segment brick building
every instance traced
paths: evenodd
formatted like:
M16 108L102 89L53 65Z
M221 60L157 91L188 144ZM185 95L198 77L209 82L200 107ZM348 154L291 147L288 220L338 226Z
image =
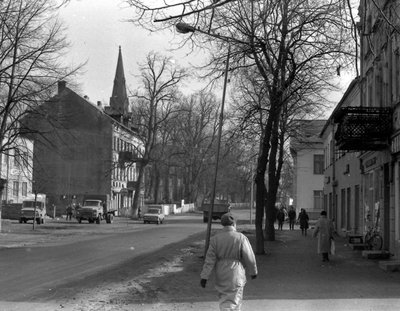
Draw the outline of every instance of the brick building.
M116 210L119 215L127 214L132 203L134 191L132 185L137 179L135 159L140 156L142 144L137 135L136 129L132 126L129 111L129 103L126 92L121 50L120 48L113 91L110 101L110 106L103 110L101 103L94 104L67 87L65 80L58 83L58 93L40 106L37 112L31 114L26 124L28 128L37 132L33 135L34 141L33 177L39 191L46 194L49 202L48 208L50 214L54 205L57 215L65 213L65 209L68 204L82 202L84 195L105 195L110 209Z

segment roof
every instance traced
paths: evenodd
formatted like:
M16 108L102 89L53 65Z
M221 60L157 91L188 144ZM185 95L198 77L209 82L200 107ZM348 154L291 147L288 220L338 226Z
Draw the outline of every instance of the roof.
M290 148L296 150L309 148L317 144L322 144L322 139L320 138L320 134L323 127L324 127L327 120L295 120L296 125L296 135L292 136L290 142Z
M124 115L128 112L129 104L126 88L123 63L122 56L121 47L120 45L119 50L117 65L112 93L110 100L110 105L114 113Z

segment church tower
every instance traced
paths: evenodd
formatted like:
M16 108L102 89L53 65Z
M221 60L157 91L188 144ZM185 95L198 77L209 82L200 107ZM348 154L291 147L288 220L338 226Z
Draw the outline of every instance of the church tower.
M116 71L115 75L113 88L112 92L112 96L110 98L110 104L111 110L109 114L113 117L117 119L124 119L128 117L129 109L129 102L127 94L126 87L122 57L121 46L119 46L119 52Z

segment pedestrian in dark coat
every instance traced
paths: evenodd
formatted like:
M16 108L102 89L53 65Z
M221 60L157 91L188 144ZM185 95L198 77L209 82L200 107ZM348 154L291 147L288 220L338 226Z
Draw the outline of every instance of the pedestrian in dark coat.
M288 214L289 220L289 224L290 230L294 230L294 225L296 218L296 212L293 207L294 206L291 206L289 211Z
M68 220L72 220L73 210L73 209L72 205L68 205L66 211L67 216L66 219L66 220L70 219Z
M331 243L333 239L333 235L334 231L333 223L327 217L326 211L322 211L320 218L316 223L313 235L314 237L318 237L318 254L322 254L322 261L329 261L329 255L331 248Z
M309 226L309 217L305 210L305 209L302 208L298 218L300 224L300 228L302 231L302 235L307 235L307 230Z
M281 207L277 213L278 229L279 230L283 230L283 223L285 219L285 214L282 208Z

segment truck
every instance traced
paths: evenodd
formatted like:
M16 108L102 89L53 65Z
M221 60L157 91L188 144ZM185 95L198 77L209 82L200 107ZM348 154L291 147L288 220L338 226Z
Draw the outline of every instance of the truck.
M20 214L19 223L27 223L27 221L36 221L37 224L42 224L45 222L46 210L46 194L37 194L35 199L35 195L30 195L27 199L23 200L21 209Z
M81 207L76 207L76 220L81 224L82 220L86 220L90 223L95 223L100 224L101 220L105 220L107 224L108 223L112 223L113 219L115 215L115 211L110 210L107 208L109 205L109 197L106 195L85 195L83 199L83 203Z
M213 208L212 219L215 220L221 219L222 215L226 213L230 212L230 204L227 202L219 201L215 201ZM208 222L209 215L209 211L211 204L212 203L208 203L204 202L200 207L199 210L204 212L203 213L203 221L204 223Z

